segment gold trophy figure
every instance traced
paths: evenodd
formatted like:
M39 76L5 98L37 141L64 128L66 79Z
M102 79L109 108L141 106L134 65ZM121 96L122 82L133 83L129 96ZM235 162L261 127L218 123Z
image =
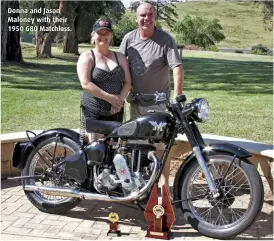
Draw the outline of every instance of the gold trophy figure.
M118 223L119 217L117 213L113 212L111 212L108 217L109 217L110 224L110 228L107 234L107 236L121 236L121 232L122 231L118 230Z

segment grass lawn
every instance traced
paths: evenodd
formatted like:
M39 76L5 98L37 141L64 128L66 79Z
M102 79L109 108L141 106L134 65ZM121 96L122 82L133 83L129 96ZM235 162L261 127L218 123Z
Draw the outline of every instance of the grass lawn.
M203 133L209 133L227 136L238 137L268 143L273 143L273 66L272 59L268 57L222 53L202 52L185 51L185 58L184 62L185 72L185 83L184 92L189 99L197 97L203 97L207 99L210 105L210 120L200 126Z
M269 143L273 143L273 94L272 81L273 77L271 57L223 53L188 51L184 51L184 61L185 75L184 92L189 100L196 97L205 97L210 103L210 120L206 123L200 124L201 132L242 138ZM77 56L62 55L57 48L53 48L54 59L36 59L34 47L25 45L23 46L24 63L20 64L5 63L2 67L2 133L30 130L46 129L58 127L71 128L79 128L81 87L76 72ZM80 52L87 48L81 45Z

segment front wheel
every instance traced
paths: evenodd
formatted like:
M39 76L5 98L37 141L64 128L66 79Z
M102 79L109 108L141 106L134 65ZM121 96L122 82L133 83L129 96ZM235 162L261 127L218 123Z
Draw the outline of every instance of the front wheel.
M209 155L207 165L210 171L212 177L217 187L220 186L221 197L215 199L210 195L210 191L207 182L201 169L197 161L192 161L187 167L181 177L179 187L180 199L189 200L181 202L181 209L185 218L190 224L195 229L204 235L214 238L229 238L241 233L252 225L261 209L263 201L263 185L259 174L256 169L246 158L236 159L235 160L221 185L220 184L229 166L233 159L233 155L226 153L215 152Z

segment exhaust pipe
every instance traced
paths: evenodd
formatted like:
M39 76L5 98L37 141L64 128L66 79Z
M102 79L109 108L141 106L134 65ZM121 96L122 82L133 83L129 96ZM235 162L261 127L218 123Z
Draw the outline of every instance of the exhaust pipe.
M156 155L155 151L152 151L148 153L148 159L154 162L154 166L151 177L146 185L138 192L134 192L130 194L131 195L125 197L121 197L111 196L93 193L85 192L80 191L72 189L58 188L41 186L31 185L26 185L22 188L27 191L41 192L48 195L53 195L65 197L72 197L79 198L85 200L96 200L112 202L123 202L134 201L138 199L143 195L151 188L155 181L155 180L159 173L159 161Z

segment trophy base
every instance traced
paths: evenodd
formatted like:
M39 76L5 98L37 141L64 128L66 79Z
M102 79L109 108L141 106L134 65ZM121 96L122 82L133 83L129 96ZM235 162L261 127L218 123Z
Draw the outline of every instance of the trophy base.
M164 231L160 232L156 231L153 231L149 229L148 228L147 233L145 237L147 237L159 239L163 239L167 240L170 239L170 231Z
M116 237L122 236L121 235L121 231L120 230L112 231L114 230L109 230L107 234L107 236Z

